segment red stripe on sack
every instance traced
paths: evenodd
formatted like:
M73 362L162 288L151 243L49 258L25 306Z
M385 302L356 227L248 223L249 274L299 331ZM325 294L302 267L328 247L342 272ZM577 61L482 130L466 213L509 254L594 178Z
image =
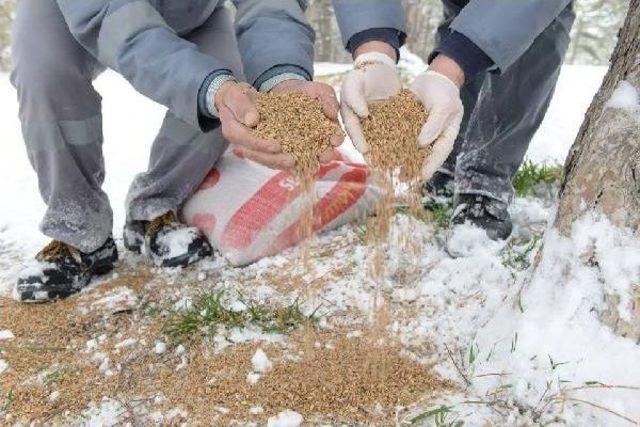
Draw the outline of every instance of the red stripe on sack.
M243 250L250 246L263 229L269 223L288 205L299 196L302 190L299 181L288 173L280 172L268 181L236 212L228 223L221 239L221 247L237 250ZM333 162L321 166L317 175L318 179L324 177L331 171L339 167L341 163Z
M313 213L313 233L317 232L344 213L358 201L363 196L367 189L366 182L369 174L367 168L358 168L344 174L336 185L314 206ZM269 251L269 254L274 254L301 241L306 236L302 236L303 231L301 220L298 220L284 231L278 238L275 243Z

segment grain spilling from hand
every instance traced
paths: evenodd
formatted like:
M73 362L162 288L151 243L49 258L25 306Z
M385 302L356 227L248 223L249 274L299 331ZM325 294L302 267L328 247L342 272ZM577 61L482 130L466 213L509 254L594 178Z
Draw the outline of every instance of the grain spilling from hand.
M314 175L318 168L318 157L323 153L331 151L332 147L331 142L332 137L344 135L338 124L327 118L323 112L322 105L319 100L300 93L268 94L258 94L257 103L260 120L256 130L256 135L261 138L270 140L280 144L284 152L292 155L296 163L296 174L303 179Z
M368 159L373 168L385 173L390 173L399 168L403 181L413 181L420 178L420 173L423 165L431 152L430 148L420 149L418 143L418 137L427 117L427 112L421 104L409 90L403 90L398 95L370 106L370 115L362 121L363 132L369 148Z

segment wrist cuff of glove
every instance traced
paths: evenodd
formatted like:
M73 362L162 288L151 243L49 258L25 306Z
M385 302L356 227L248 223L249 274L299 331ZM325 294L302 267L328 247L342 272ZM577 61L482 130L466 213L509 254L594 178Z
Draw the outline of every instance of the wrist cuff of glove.
M448 84L455 88L456 92L460 92L460 89L456 83L448 77L441 73L436 71L428 70L427 71L423 73L423 75L428 76L432 76L436 78L438 78L444 81Z
M396 68L396 62L390 57L382 53L376 52L369 52L360 55L355 59L354 64L354 69L358 69L368 64L374 63L387 65Z

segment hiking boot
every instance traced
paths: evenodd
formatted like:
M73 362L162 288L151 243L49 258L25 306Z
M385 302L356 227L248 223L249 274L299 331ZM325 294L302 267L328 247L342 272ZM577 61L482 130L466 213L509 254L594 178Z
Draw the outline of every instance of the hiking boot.
M483 229L491 240L506 240L511 234L513 227L512 220L507 208L507 204L492 198L480 195L470 194L462 194L457 196L456 203L456 208L451 220L451 224L462 224L469 223Z
M145 243L145 221L137 221L127 220L124 228L123 235L123 239L124 247L128 250L135 253L140 254L142 253L142 250Z
M124 234L125 246L130 250L137 253L142 253L142 248L157 266L173 268L178 267L185 267L212 255L213 251L207 240L197 228L187 226L179 222L174 212L169 212L151 221L129 221L125 226Z
M423 201L422 201L424 209L431 211L442 206L453 206L454 188L454 178L451 174L440 172L436 172L430 180L424 184L422 189Z
M84 253L64 243L54 240L37 254L35 264L23 270L18 279L15 290L15 296L19 301L28 302L43 302L61 298L65 298L78 292L88 285L94 275L102 275L111 272L118 257L117 249L113 239L109 238L98 250L90 253Z

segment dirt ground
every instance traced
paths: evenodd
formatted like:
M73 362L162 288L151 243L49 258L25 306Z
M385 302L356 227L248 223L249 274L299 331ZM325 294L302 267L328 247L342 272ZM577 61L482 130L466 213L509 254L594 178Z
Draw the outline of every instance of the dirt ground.
M98 281L89 290L67 300L48 304L27 305L0 298L0 329L11 330L15 338L0 342L0 356L10 367L0 378L0 412L4 411L9 423L63 424L87 415L87 408L98 406L107 399L118 403L118 421L139 425L153 423L162 424L219 425L261 423L289 408L304 416L305 422L389 425L451 389L453 385L433 372L432 365L420 362L406 352L382 324L362 319L354 309L326 318L317 313L313 321L308 318L291 319L288 329L265 332L249 321L241 325L222 318L195 327L177 337L170 328L188 326L187 305L196 303L225 280L213 265L169 272L152 268L143 260L126 258L112 275ZM283 295L310 298L311 293L321 294L335 277L352 274L353 265L320 274L303 272L294 255L281 269L257 275L236 269L235 285L243 289L255 288L265 283ZM273 366L254 383L247 379L253 368L251 359L259 347L266 353ZM314 252L316 258L329 258L346 243L338 239L330 245ZM286 299L273 298L259 308L265 311L283 304ZM306 284L305 293L297 292Z

